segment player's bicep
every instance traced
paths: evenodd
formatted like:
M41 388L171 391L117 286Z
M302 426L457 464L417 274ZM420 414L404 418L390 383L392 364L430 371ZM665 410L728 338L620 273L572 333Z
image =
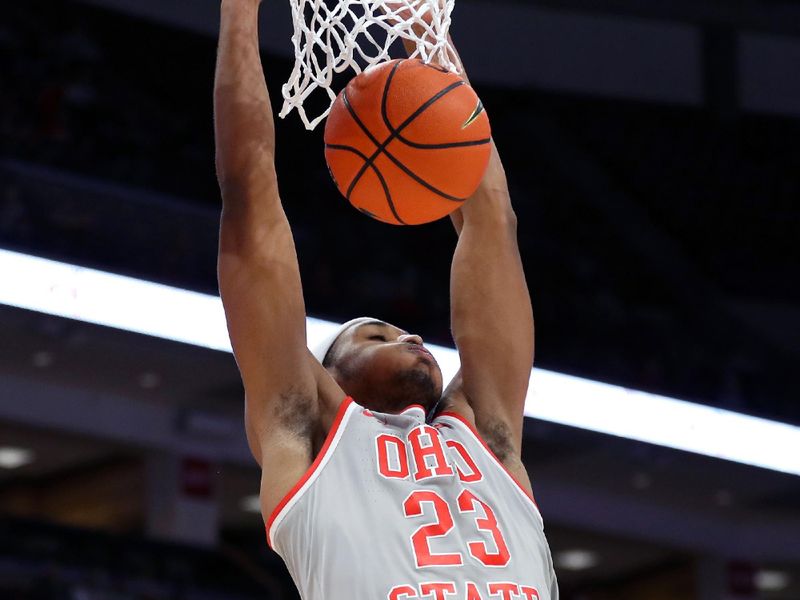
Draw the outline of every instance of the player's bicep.
M295 249L288 223L282 215L273 220L246 219L249 215L223 213L218 262L218 277L230 338L248 397L248 420L258 422L270 419L269 408L285 393L316 399L316 384L306 345L305 309Z
M451 285L453 333L462 363L463 389L475 412L478 429L486 428L485 417L493 417L492 429L497 428L497 422L506 425L516 448L521 437L522 415L533 358L533 320L530 298L516 242L516 228L514 223L465 223L453 261Z

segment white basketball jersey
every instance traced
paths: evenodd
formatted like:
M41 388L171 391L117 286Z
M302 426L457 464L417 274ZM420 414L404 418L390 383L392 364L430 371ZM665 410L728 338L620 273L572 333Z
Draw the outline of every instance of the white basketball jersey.
M534 501L503 467L464 418L446 412L427 424L423 407L413 405L397 416L366 410L348 398L343 402L319 455L300 481L279 504L266 523L269 544L284 559L303 600L558 600L556 579L540 513Z

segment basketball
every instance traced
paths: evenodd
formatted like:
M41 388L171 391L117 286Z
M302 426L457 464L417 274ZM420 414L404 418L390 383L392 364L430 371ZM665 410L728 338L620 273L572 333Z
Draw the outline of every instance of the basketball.
M490 157L491 135L489 120L480 100L472 88L458 75L415 59L401 59L374 66L355 77L336 98L327 120L324 135L326 161L337 188L354 207L373 218L390 224L413 225L431 222L448 215L474 193L481 181Z

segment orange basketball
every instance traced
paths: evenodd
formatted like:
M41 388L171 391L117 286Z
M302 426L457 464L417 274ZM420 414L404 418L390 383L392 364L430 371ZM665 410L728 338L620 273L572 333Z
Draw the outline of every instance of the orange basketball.
M352 205L373 218L390 224L413 225L434 221L452 212L474 193L482 178L490 156L490 125L482 104L473 89L458 75L414 59L392 61L369 68L354 78L338 96L327 119L324 136L326 160L337 187Z

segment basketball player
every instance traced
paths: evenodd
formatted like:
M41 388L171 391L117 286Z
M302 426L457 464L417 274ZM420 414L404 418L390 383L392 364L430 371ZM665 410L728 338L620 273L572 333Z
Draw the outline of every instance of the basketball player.
M230 336L246 392L246 429L250 447L262 471L260 500L270 546L282 556L304 600L556 600L558 592L543 525L520 454L524 403L533 356L533 312L516 242L516 224L502 165L495 148L481 188L451 217L459 235L451 272L452 330L463 367L444 392L441 371L419 336L374 318L353 319L313 353L306 348L305 309L292 233L282 207L274 164L274 123L258 50L257 17L260 0L223 0L214 98L218 177L223 198L218 273Z

